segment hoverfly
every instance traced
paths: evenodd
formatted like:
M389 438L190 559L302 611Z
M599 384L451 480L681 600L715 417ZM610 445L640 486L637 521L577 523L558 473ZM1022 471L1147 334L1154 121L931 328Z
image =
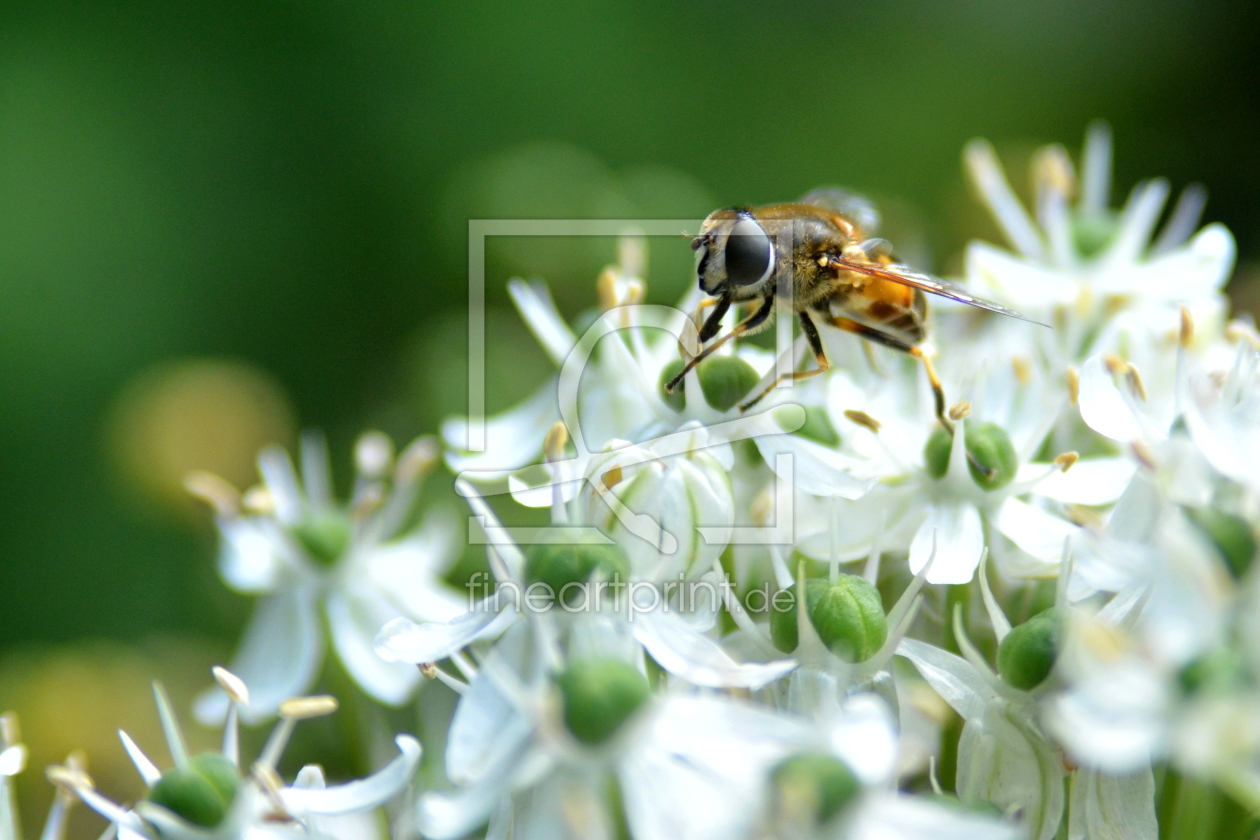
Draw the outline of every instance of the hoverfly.
M722 337L689 360L680 373L665 385L671 394L688 371L730 339L752 334L770 325L769 315L779 306L796 314L818 367L779 376L759 394L739 406L742 411L752 407L786 378L797 380L820 374L830 366L814 319L922 360L934 395L936 416L947 429L953 427L945 415L945 394L930 359L920 346L926 337L926 292L1015 318L1031 320L1012 310L974 295L946 281L914 271L896 261L886 240L866 237L878 222L878 215L864 200L839 190L819 190L797 202L752 208L722 209L708 215L691 244L696 253L699 288L712 297L704 305L714 307L697 334L701 345L717 336L721 320L733 304L748 304L751 313Z

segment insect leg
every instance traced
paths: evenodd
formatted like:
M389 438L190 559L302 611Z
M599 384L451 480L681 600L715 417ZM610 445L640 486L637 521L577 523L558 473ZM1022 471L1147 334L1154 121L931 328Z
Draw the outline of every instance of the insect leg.
M819 374L829 369L830 365L815 325L806 312L800 312L799 319L804 333L819 367L809 370L780 375L756 397L740 405L740 410L745 411L754 406L785 379L799 380Z
M763 325L773 310L773 297L767 297L760 308L743 321L737 324L726 334L687 362L681 372L665 385L665 392L672 393L688 372L728 341L755 330ZM730 306L730 298L723 298L706 321L700 332L701 340L705 340L704 335L711 337L720 327L720 320Z
M913 356L923 362L934 397L936 417L952 433L952 425L945 413L945 396L943 388L932 363L920 347L889 333L884 332L851 319L837 316L828 316L834 326L868 340Z
M731 306L731 300L729 296L724 296L716 301L714 310L705 321L699 331L698 340L702 344L713 338L720 329L720 322Z

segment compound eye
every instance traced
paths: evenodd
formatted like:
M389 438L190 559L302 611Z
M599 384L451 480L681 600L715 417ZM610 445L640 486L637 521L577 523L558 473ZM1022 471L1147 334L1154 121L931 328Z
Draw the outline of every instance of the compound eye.
M773 266L773 248L769 237L761 226L752 218L742 217L733 225L728 235L725 250L725 261L727 277L730 282L740 286L751 286L764 281L769 275Z

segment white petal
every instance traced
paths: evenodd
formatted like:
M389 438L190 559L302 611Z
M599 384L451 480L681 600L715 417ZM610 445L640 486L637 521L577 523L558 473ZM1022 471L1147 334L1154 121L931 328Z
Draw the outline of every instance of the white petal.
M995 695L983 678L970 663L960 657L931 645L914 639L903 639L896 653L909 659L924 678L947 703L966 720L979 719L986 705Z
M736 663L716 642L700 634L677 615L658 610L652 612L636 614L633 620L635 636L653 658L666 670L695 685L709 687L758 689L793 670L798 664L793 660L780 660L768 663Z
M965 162L972 181L1010 242L1025 255L1039 260L1044 258L1044 243L1041 235L1010 186L992 145L988 141L976 139L969 142L965 149Z
M475 784L446 793L429 792L422 794L418 800L416 810L417 827L422 835L429 840L457 840L465 837L487 822L492 812L509 794L505 779L499 774L490 774Z
M289 557L285 546L278 537L275 522L267 517L240 517L219 521L221 540L218 563L220 573L225 583L234 590L248 594L261 594L273 591L294 568L293 560Z
M897 764L898 748L897 728L888 705L875 694L857 694L845 701L840 714L831 721L828 734L830 750L843 760L865 785L883 786L894 776Z
M888 792L872 795L860 807L849 834L855 840L962 840L1019 840L1025 833L1015 824L977 813L971 813L960 807L937 804L923 797Z
M1163 685L1143 668L1121 662L1109 665L1104 671L1088 677L1070 691L1056 696L1047 707L1046 720L1051 730L1074 758L1108 772L1130 773L1149 766L1152 759L1162 753L1164 746L1164 718L1166 703Z
M533 729L533 725L498 687L497 682L483 671L474 680L461 698L451 721L447 739L445 759L447 775L454 783L463 785L476 782L493 768L502 766L513 756L519 753Z
M1116 386L1100 354L1087 359L1081 369L1078 403L1082 418L1087 425L1100 434L1113 440L1125 442L1143 438L1143 427Z
M1098 259L1105 268L1134 263L1148 247L1156 224L1169 192L1168 182L1160 177L1135 185L1119 221L1118 230L1110 248Z
M1059 828L1065 804L1064 781L1065 773L1060 755L1038 734L1013 719L1000 704L989 704L979 721L968 720L959 741L957 785L964 802L977 800L994 804L1004 811L1018 811L1032 838L1039 840L1051 840Z
M306 505L306 501L292 463L287 452L275 445L263 450L258 457L258 466L274 505L276 519L287 525L296 524L301 518Z
M14 744L0 751L0 776L7 777L12 777L22 772L25 768L28 752L25 746L21 744ZM120 734L124 735L124 746L129 740L120 729ZM138 768L143 772L140 762L136 762Z
M251 724L275 715L282 701L305 693L314 681L322 661L324 641L316 604L316 593L313 587L299 586L259 599L229 670L249 687L250 703L241 710L242 719ZM210 725L221 723L226 713L227 698L220 688L201 694L195 706L196 718Z
M486 418L484 430L485 451L469 453L469 421L465 418L451 418L441 424L441 436L448 446L445 458L450 470L459 473L474 473L468 477L484 481L500 480L513 471L529 464L540 455L544 437L553 424L560 418L556 394L557 380L553 378L528 400L501 414Z
M649 729L634 740L618 763L626 814L634 840L719 840L747 836L757 815L768 769L807 735L798 721L763 709L718 698L675 695L667 698L651 720Z
M419 664L437 662L462 649L480 638L498 635L519 616L514 609L495 610L495 595L480 602L471 610L456 618L444 623L431 622L418 624L405 618L398 618L381 628L375 640L375 649L380 656L389 661ZM511 600L505 595L502 602L505 607Z
M1136 470L1136 463L1127 457L1110 458L1088 458L1078 461L1066 473L1058 470L1038 482L1033 490L1036 494L1068 504L1093 505L1105 505L1116 501L1128 485ZM1046 470L1049 466L1045 464L1029 464L1021 469L1017 480L1022 481Z
M539 282L527 283L520 279L511 279L508 284L508 292L526 324L556 366L561 367L576 343L575 336L558 311L546 285Z
M797 488L813 495L828 497L839 496L848 499L857 499L867 494L875 485L878 479L872 462L857 459L796 435L779 433L755 437L756 444L767 464L777 472L779 467L777 455L788 454L792 456L791 480Z
M281 792L285 808L296 814L342 814L377 807L401 793L411 783L420 760L422 751L419 742L409 735L399 735L394 740L401 754L379 771L366 778L340 785L319 789L286 788Z
M912 573L917 574L925 566L935 547L935 558L927 576L927 582L937 584L967 583L972 579L984 546L983 528L978 510L969 503L956 504L936 504L929 507L926 520L916 533L910 547L909 566Z
M998 530L1023 550L1039 559L1053 561L1062 557L1067 541L1079 531L1079 527L1024 502L1012 498L1005 501L998 512L994 523Z
M1030 317L1043 317L1043 313L1054 307L1072 305L1080 295L1081 285L1062 271L1052 271L1038 263L1033 263L983 242L974 241L968 245L965 256L965 272L969 282L979 293L989 295L1014 307Z
M403 540L378 546L364 561L371 583L399 606L404 613L414 619L424 621L449 621L467 610L468 598L446 584L440 577L458 556L461 547L459 528L463 523L460 517L448 511L436 512L425 517L424 524L414 533Z
M375 651L374 638L384 625L398 616L397 610L379 595L366 589L356 591L354 587L346 587L344 591L330 593L325 604L333 644L339 658L350 674L365 692L382 703L397 706L409 699L419 684L421 676L417 668L411 664L384 660Z
M1068 839L1073 840L1092 840L1099 837L1108 840L1158 840L1158 827L1155 809L1155 785L1152 770L1148 767L1131 774L1121 775L1106 774L1086 768L1077 769L1071 781Z

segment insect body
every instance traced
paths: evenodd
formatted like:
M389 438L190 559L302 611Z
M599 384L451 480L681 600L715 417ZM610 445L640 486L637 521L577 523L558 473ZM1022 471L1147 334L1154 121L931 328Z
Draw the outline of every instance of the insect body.
M727 341L765 329L776 306L796 314L818 367L781 376L739 408L748 409L786 378L801 379L826 371L830 364L817 331L816 320L923 360L932 387L937 416L948 429L943 389L929 359L920 346L926 337L926 292L1024 320L1019 313L969 294L966 290L896 263L885 240L868 238L865 232L878 222L873 210L859 199L838 191L815 192L798 203L718 210L708 216L691 245L697 252L697 272L700 288L711 296L713 310L698 332L701 345L717 336L722 318L733 304L746 304L751 310L746 318L688 362L683 371L665 386L672 393L689 370Z

